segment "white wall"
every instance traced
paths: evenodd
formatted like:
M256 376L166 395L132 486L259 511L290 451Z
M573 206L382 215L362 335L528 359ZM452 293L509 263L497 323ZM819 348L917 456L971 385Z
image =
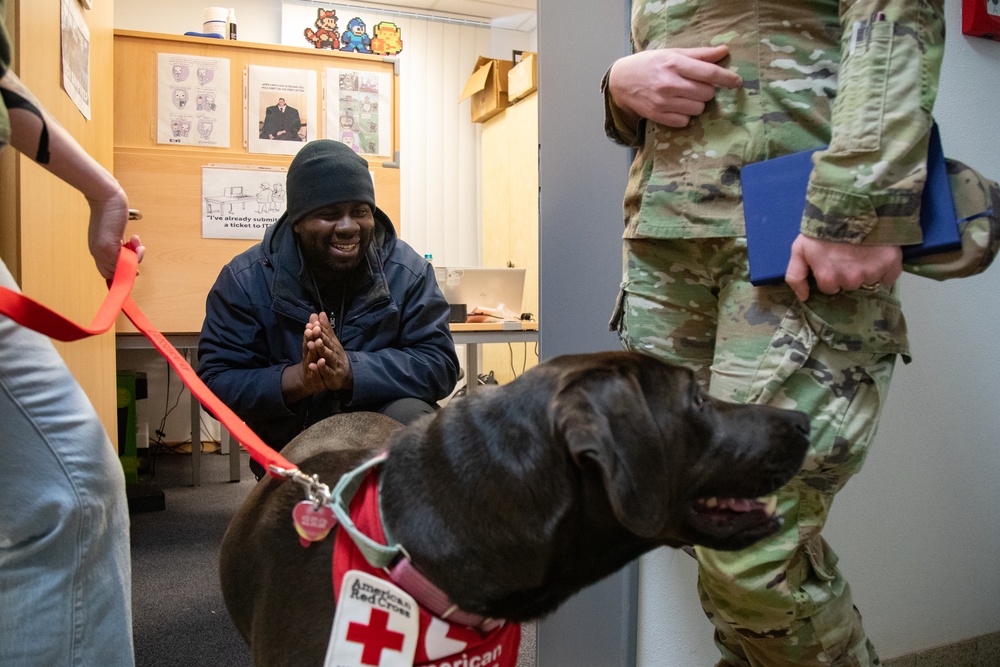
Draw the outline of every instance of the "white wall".
M404 239L420 253L431 253L438 265L478 265L481 259L480 216L480 125L470 121L469 101L459 102L460 93L479 55L510 59L512 50L536 50L535 33L478 27L394 15L390 17L401 29L405 49L400 55L400 116L401 214L398 222ZM156 5L144 0L115 0L115 29L177 34L200 31L206 0L175 0L167 5ZM281 44L282 0L229 0L225 5L234 7L239 41ZM165 395L167 366L154 353L128 352L119 354L119 367L146 371L149 381L150 431L154 431L168 407L173 404L182 385L174 379L170 396ZM184 389L178 408L168 416L165 429L167 442L186 440L189 432L188 393ZM218 438L218 424L205 418L205 439ZM329 8L338 2L310 5ZM353 7L364 3L349 2Z
M906 275L903 284L914 363L898 367L877 441L861 476L846 487L828 534L842 555L844 566L874 643L888 657L1000 630L1000 498L996 495L1000 484L1000 376L996 372L1000 357L993 332L1000 330L1000 267L994 267L983 276L943 284ZM996 115L1000 108L1000 43L962 35L960 1L948 0L946 53L935 113L941 127L945 154L968 163L993 179L1000 179L1000 137Z
M985 276L942 284L905 274L902 285L914 361L909 366L898 365L877 439L864 469L839 496L825 535L837 552L872 641L884 659L1000 630L1000 496L1000 410L996 409L1000 391L1000 352L996 332L1000 330L1000 267L993 267ZM1000 137L996 115L1000 107L1000 44L961 34L960 1L948 0L946 51L935 114L940 124L946 154L969 164L994 179L1000 179ZM696 570L693 560L678 552L661 550L642 559L640 598L640 665L666 667L714 664L710 624L701 617L694 590Z

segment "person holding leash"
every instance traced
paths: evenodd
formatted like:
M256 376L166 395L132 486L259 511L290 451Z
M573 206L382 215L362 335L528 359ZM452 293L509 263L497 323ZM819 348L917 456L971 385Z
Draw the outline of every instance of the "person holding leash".
M811 415L811 449L800 475L779 492L779 513L786 518L782 532L748 549L729 553L697 548L700 602L714 626L721 667L796 665L868 667L879 664L834 553L821 534L835 496L862 464L875 434L897 355L909 360L908 336L895 282L902 270L900 245L920 243L919 209L944 39L942 0L869 0L811 3L782 0L744 4L715 0L669 3L635 0L630 34L634 52L616 61L603 79L608 137L637 149L624 199L623 283L611 324L626 347L692 368L713 396L732 401L798 409ZM815 157L799 234L782 285L759 287L750 285L739 173L743 165L826 145Z
M0 315L0 450L4 463L0 468L0 664L27 667L88 666L131 667L134 663L131 614L131 574L128 512L123 468L95 410L48 338ZM80 146L9 69L12 49L4 25L0 20L0 148L9 144L85 195L90 207L89 250L105 280L113 276L128 218L128 199L114 177ZM0 262L0 285L16 292L19 288L6 266ZM142 258L144 249L137 235L125 244ZM0 17L5 14L5 0L0 0Z

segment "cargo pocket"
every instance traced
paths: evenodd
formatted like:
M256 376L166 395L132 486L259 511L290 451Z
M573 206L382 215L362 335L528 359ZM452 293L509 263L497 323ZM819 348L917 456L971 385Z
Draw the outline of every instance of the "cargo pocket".
M852 600L842 576L837 569L838 557L822 538L817 535L805 543L804 548L812 575L805 577L801 589L809 599L805 602L808 608L799 612L810 619L815 638L830 661L835 660L849 654L863 636L859 617L854 610Z
M808 327L798 304L792 304L788 309L760 361L753 378L745 391L745 396L739 396L739 392L734 392L733 399L741 402L760 404L774 404L780 407L796 407L773 402L775 397L791 376L802 368L810 357L818 339L814 332Z

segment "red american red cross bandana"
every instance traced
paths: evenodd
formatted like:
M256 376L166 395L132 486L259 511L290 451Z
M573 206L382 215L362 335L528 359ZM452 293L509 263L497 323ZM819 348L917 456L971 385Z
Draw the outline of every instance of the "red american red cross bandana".
M413 664L418 667L515 667L520 640L520 624L508 623L484 635L475 629L445 621L419 607L419 633ZM335 597L341 600L343 579L351 571L359 571L383 579L387 585L379 600L372 606L367 623L350 622L342 640L359 644L361 651L360 664L376 667L394 664L393 653L403 649L404 637L387 626L388 613L379 607L397 610L407 605L387 591L394 589L385 571L371 566L346 532L338 527L333 560L333 580ZM350 504L350 517L360 532L379 543L386 544L378 509L378 469L369 472ZM357 585L357 578L351 578L358 595L372 596L374 587Z

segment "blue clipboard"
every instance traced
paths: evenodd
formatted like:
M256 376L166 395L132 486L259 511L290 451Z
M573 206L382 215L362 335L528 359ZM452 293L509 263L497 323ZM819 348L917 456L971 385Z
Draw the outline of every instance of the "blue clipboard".
M747 165L741 169L741 178L751 283L756 286L782 283L791 255L791 246L799 232L809 179L813 167L811 157L819 148ZM954 251L961 247L960 234L938 129L935 123L931 131L927 163L927 180L922 194L920 222L923 234L923 243L903 247L904 261L931 254Z

